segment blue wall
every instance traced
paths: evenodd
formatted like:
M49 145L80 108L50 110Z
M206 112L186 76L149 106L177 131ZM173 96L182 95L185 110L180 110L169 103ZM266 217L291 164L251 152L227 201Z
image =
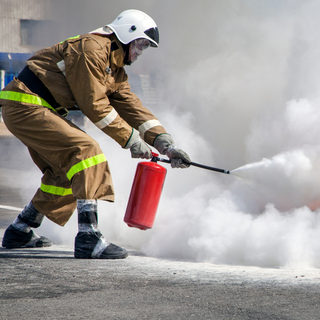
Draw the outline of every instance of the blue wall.
M5 76L5 86L14 79L13 78L13 77L18 75L18 73L6 73Z
M13 78L13 77L18 75L25 65L25 61L30 58L32 54L30 53L27 54L23 53L14 53L0 52L0 70L5 70L5 85L7 85Z

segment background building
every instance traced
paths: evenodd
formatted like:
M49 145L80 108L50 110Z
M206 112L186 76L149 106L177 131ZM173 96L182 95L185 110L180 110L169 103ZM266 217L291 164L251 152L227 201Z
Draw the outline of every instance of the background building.
M100 22L92 22L88 17L92 13L85 2L49 0L0 0L0 90L4 88L25 66L25 62L35 51L44 47L49 46L71 36L82 34L95 29L107 21L111 21L122 9L117 8L113 8L114 13L109 15L111 18L102 17ZM146 106L151 107L156 104L158 97L156 97L152 83L153 75L149 75L144 68L146 64L136 63L137 68L137 72L133 72L131 67L125 70L129 73L129 81L133 91L138 95ZM77 24L71 18L75 8L80 9L79 14L83 18L76 20ZM0 110L0 121L1 119L1 108Z
M25 60L29 58L31 54L41 47L50 43L50 34L52 34L52 29L56 23L50 18L51 6L51 0L0 0L0 69L1 76L0 89L2 89L6 84L12 80L13 76L20 72L24 65Z
M0 86L0 90L12 80L23 68L27 59L38 49L44 46L49 45L54 33L52 32L53 28L57 29L57 23L50 19L51 13L51 0L0 0ZM1 121L1 112L0 119Z

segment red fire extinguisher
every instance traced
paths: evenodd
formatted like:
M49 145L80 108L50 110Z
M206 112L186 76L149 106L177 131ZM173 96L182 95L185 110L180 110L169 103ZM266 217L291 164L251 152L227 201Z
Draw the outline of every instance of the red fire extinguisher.
M142 230L151 229L153 226L159 202L165 179L167 170L163 167L157 164L157 154L153 153L153 157L150 162L142 162L138 163L126 211L124 221L130 227L138 228Z

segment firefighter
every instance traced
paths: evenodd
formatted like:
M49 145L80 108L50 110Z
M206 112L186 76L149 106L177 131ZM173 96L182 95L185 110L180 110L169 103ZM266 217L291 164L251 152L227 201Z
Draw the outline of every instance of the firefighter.
M65 117L70 109L78 109L100 129L118 143L122 148L130 150L132 158L150 159L152 156L150 146L155 147L160 153L169 156L172 168L188 168L190 160L186 153L176 147L173 140L155 116L145 108L135 94L131 92L124 66L132 64L148 47L158 47L159 35L157 26L153 19L139 10L125 10L112 23L86 34L70 38L55 45L38 51L26 62L26 68L0 92L0 105L4 121L8 129L28 147L30 155L43 174L40 186L30 202L6 230L2 243L2 247L11 248L52 246L52 241L45 237L39 236L31 229L39 227L44 217L63 227L77 208L78 215L78 232L75 238L74 258L83 258L118 259L127 257L128 253L125 249L107 241L98 229L97 200L114 201L114 189L107 160L96 141Z

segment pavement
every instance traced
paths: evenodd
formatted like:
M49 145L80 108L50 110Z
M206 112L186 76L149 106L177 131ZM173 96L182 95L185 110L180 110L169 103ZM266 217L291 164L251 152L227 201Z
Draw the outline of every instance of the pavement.
M52 245L52 247L35 249L8 249L0 248L0 320L10 319L205 319L224 320L237 319L292 320L319 319L320 303L320 269L284 269L223 265L180 260L160 259L144 255L136 248L129 248L129 258L122 260L79 260L73 258L73 246ZM12 222L19 212L19 208L25 205L21 190L28 187L12 177L27 176L28 171L33 164L17 156L15 151L25 152L25 147L11 135L0 135L0 238L2 239L5 228Z

